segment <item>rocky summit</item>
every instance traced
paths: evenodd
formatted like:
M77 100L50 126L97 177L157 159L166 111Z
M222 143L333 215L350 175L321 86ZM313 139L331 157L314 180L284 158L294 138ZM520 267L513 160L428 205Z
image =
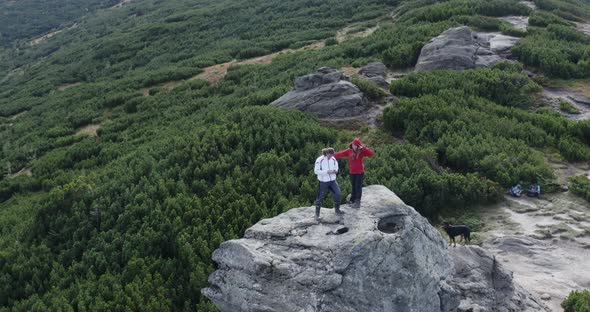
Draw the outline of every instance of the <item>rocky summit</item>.
M246 231L244 238L225 242L213 253L213 258L219 268L209 278L210 287L201 291L223 312L245 311L249 312L368 311L542 311L546 308L539 301L512 284L511 273L504 271L490 254L475 246L448 249L446 239L411 207L406 205L392 192L385 187L376 185L364 188L363 206L360 210L344 207L346 214L341 217L335 215L333 209L321 209L321 223L313 221L314 207L294 208L271 219L263 219Z
M313 114L321 118L340 118L357 116L364 112L368 109L368 101L359 88L347 80L344 74L335 69L326 67L322 67L312 74L296 78L295 83L295 89L287 93L270 104L278 107L296 109Z

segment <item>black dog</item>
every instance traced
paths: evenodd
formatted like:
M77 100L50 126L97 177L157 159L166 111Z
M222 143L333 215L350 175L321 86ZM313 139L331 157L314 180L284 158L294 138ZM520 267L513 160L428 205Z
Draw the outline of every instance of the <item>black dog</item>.
M443 222L442 227L446 232L450 238L450 242L449 244L450 246L452 242L456 247L455 237L457 236L461 236L464 242L470 242L470 234L471 230L467 226L463 225L451 225L448 223L444 223Z

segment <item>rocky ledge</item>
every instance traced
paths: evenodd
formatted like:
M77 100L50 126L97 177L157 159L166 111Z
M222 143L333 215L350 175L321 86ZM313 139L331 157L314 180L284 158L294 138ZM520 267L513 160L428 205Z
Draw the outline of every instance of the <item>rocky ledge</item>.
M262 220L246 231L244 238L225 242L212 255L219 268L209 278L210 287L202 290L203 294L212 300L221 311L233 312L240 311L255 312L368 311L547 311L540 300L513 284L511 273L504 270L491 254L478 247L461 247L448 249L446 239L411 207L406 205L392 192L383 186L370 186L363 189L363 204L360 210L344 207L346 214L342 217L337 217L331 209L322 209L322 222L313 221L314 207L295 208L274 218Z
M416 65L416 70L424 70L447 69L461 70L470 69L478 67L490 66L502 60L508 56L512 47L520 38L503 35L499 33L483 33L473 32L467 25L446 30L440 35L430 40L422 49Z
M357 86L348 81L346 76L338 70L326 67L322 67L312 74L296 78L295 83L295 89L287 93L270 104L274 106L291 109L297 109L302 111L311 113L321 118L341 118L358 116L363 113L369 108L369 104L368 100Z

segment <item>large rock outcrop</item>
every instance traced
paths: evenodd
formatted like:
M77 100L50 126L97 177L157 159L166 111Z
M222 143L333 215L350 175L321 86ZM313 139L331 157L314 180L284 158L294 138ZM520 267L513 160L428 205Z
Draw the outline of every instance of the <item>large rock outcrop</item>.
M321 118L344 118L357 116L364 112L368 109L368 101L361 91L357 86L346 80L344 74L332 68L323 67L313 74L295 78L295 90L292 90L270 104L279 107L295 109L311 113Z
M430 40L422 49L416 65L416 70L424 70L447 69L462 70L485 66L490 66L502 60L519 38L504 35L497 33L481 33L473 32L467 25L446 30L440 35Z
M406 205L392 192L382 186L364 187L363 207L359 210L343 207L346 213L343 217L336 216L332 210L322 209L322 223L313 221L314 207L295 208L274 218L262 220L246 231L244 238L225 242L212 255L219 268L208 278L211 286L202 291L223 312L267 312L356 311L418 311L423 312L458 311L462 308L475 307L474 311L512 311L515 296L527 302L529 295L511 288L511 276L489 260L494 258L479 249L471 253L471 247L453 248L453 252L466 249L464 265L454 265L445 240L429 223L412 208ZM469 276L468 264L480 269L481 275ZM474 283L470 278L482 279L476 286L489 285L487 290L470 287ZM526 311L526 304L521 304L522 311Z

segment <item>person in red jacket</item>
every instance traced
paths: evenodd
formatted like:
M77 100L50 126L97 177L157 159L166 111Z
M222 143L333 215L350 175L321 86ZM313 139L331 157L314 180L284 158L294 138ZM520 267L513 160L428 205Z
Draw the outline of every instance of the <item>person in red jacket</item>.
M360 204L362 195L362 189L364 173L363 157L371 157L374 155L374 151L367 147L363 146L359 139L355 138L350 145L348 149L335 153L333 157L340 158L348 157L349 163L349 171L352 187L350 202L353 208L360 208Z

